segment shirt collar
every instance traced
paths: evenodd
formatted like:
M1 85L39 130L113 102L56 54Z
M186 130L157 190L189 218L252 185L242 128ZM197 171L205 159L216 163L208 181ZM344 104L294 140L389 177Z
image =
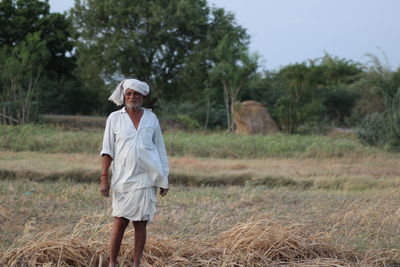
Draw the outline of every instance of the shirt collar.
M121 110L120 108L120 113L127 113L125 109L125 105ZM142 107L144 111L144 112L149 111L151 111L151 109L145 108Z

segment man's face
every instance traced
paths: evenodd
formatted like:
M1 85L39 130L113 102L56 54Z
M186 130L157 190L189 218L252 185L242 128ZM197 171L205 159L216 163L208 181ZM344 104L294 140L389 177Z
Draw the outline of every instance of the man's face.
M143 103L144 97L143 95L136 91L131 89L127 89L125 92L124 99L125 105L129 108L133 109L137 109L141 107Z

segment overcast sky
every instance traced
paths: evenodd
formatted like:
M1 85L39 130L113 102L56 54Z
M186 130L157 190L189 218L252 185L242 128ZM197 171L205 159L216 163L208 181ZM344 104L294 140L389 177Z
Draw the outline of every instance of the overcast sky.
M235 14L238 24L246 28L251 37L251 51L256 52L261 56L264 69L278 69L279 67L309 59L321 57L326 52L332 55L364 63L368 61L365 53L371 53L383 58L382 51L385 54L392 68L400 68L400 0L252 0L209 0L210 5L223 8ZM75 0L49 0L52 12L64 12L73 6Z

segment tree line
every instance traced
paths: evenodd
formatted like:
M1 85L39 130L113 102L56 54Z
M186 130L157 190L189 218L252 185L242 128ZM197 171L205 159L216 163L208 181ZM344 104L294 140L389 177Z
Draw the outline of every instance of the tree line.
M376 144L387 141L376 141L377 132L372 130L385 128L392 140L398 133L398 112L400 80L400 68L394 71L384 65L374 56L370 54L371 63L364 64L326 54L318 58L285 66L273 71L263 70L258 56L249 52L250 37L245 29L237 23L233 14L221 8L211 7L206 0L96 0L76 1L74 7L64 14L50 12L48 0L2 0L0 4L0 119L3 124L22 124L36 120L39 114L51 113L57 114L105 115L116 108L107 99L111 91L123 77L134 77L148 82L152 91L145 104L154 109L162 116L194 127L206 129L226 128L230 131L234 130L233 114L236 101L255 100L265 104L284 132L289 133L304 133L320 131L330 127L362 127L364 140ZM392 121L392 127L377 126L378 121Z

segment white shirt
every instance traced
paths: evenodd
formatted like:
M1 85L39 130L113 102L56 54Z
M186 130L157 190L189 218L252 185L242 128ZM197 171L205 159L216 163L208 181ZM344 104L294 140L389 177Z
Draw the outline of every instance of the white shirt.
M166 151L158 119L154 113L145 108L137 130L124 107L120 110L111 113L107 119L103 141L102 149L100 155L108 154L113 159L112 164L112 170L111 189L115 192L126 192L142 188L157 186L156 187L168 188L168 179L169 169Z

